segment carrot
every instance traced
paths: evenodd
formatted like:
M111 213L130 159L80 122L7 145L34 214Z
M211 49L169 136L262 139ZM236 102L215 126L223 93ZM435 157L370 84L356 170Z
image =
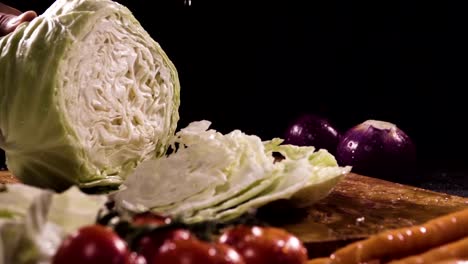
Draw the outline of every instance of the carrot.
M468 260L451 259L447 260L441 261L439 261L432 264L467 264L468 262Z
M468 258L468 237L463 238L463 239L438 247L432 249L425 252L421 254L404 258L403 259L390 262L389 264L424 264L429 263L431 264L437 261L443 261L451 259L459 259Z
M365 263L371 260L387 259L388 260L400 256L406 256L425 251L430 248L442 245L462 238L468 235L468 209L463 210L452 213L433 219L421 225L414 226L385 231L372 236L364 240L355 242L336 251L330 257L330 264L338 264Z

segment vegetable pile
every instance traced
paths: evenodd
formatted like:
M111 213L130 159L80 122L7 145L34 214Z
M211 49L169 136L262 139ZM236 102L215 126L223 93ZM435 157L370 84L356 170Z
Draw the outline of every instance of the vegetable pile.
M127 8L111 0L57 0L50 8L30 23L25 23L0 40L0 147L5 150L8 168L22 183L0 188L0 263L126 263L270 263L305 263L306 252L298 239L278 229L256 226L244 226L224 232L216 243L206 241L186 230L169 232L170 240L154 241L152 232L207 223L227 224L254 210L278 200L287 200L296 208L306 207L327 196L333 188L350 170L351 166L339 166L334 156L323 147L287 145L279 138L263 141L257 136L246 134L237 129L225 135L211 128L208 120L193 122L176 132L179 115L179 82L176 69L157 42L152 39ZM132 235L144 219L130 216L146 214L166 216L170 223L151 224L146 233L149 237L137 241ZM123 217L103 225L95 219L110 200L115 204L114 213ZM122 234L115 221L133 227Z
M229 222L205 221L189 225L179 219L156 214L148 211L139 213L119 212L108 195L89 195L74 187L60 194L22 184L1 185L0 196L0 263L10 263L23 264L27 263L54 264L93 263L152 264L204 263L223 264L284 264L304 264L307 259L307 250L299 239L291 233L270 225L256 215L257 211L250 211Z

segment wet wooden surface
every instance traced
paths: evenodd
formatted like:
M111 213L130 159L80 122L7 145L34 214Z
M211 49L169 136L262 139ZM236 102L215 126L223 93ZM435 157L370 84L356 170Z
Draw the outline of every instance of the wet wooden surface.
M0 171L0 183L15 183L19 182L18 180L7 171Z
M273 209L266 207L262 212L263 216L269 218L274 225L284 228L299 237L307 247L311 258L327 256L340 247L384 230L424 223L430 219L468 207L468 198L459 197L377 179L351 173L342 180L327 197L310 208L298 210L294 210L286 204L282 209L280 203L273 205ZM0 172L0 183L9 183L18 182L9 172Z
M340 182L329 196L306 210L295 219L279 225L298 236L307 246L311 258L316 257L327 256L338 248L357 240L365 238L380 231L423 223L433 218L462 209L468 208L468 199L404 185L350 173Z

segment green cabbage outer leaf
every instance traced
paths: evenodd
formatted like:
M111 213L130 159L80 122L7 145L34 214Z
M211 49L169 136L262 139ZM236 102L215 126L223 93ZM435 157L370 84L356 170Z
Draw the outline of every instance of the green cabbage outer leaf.
M152 39L126 7L110 0L57 0L52 6L30 23L24 23L13 32L0 40L0 147L6 151L8 169L23 182L32 185L62 191L73 185L84 187L116 186L120 184L141 161L162 155L167 149L169 139L173 136L179 119L180 87L176 69L159 44Z
M118 209L124 212L130 211L135 212L150 210L160 214L176 217L187 223L193 223L210 220L227 221L237 217L251 210L280 199L290 199L298 207L308 206L327 196L342 177L350 171L350 166L340 167L333 156L325 150L317 150L313 147L300 147L289 145L281 145L281 138L263 142L259 137L236 130L224 135L210 128L211 122L204 120L193 122L176 134L173 144L176 151L162 158L144 161L122 185L120 190L112 195ZM274 152L280 152L286 159L275 163Z
M4 213L0 215L0 264L35 264L50 263L51 258L54 254L65 236L83 226L94 223L99 211L109 199L104 195L88 195L80 191L77 187L73 187L60 194L51 191L20 184L7 185L6 190L0 192L0 211Z

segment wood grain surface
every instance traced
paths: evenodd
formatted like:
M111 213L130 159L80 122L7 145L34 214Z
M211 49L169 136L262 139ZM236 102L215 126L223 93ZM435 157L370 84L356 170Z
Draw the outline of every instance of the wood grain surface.
M463 209L468 208L468 199L386 181L351 173L344 178L326 198L301 213L297 213L298 217L279 225L298 236L307 246L310 257L320 257L327 256L340 247L357 240L362 239L384 230L420 224L439 216Z
M17 178L12 175L11 174L10 172L6 171L0 171L0 184L3 183L17 183L20 181Z
M310 258L324 257L341 247L352 242L365 238L380 231L423 223L430 219L468 207L468 199L377 179L350 173L336 186L329 196L309 208L303 209L294 209L284 201L279 201L264 208L260 211L260 215L267 218L272 224L284 228L299 237L307 247ZM4 171L0 173L0 183L12 183L19 181L8 172Z

